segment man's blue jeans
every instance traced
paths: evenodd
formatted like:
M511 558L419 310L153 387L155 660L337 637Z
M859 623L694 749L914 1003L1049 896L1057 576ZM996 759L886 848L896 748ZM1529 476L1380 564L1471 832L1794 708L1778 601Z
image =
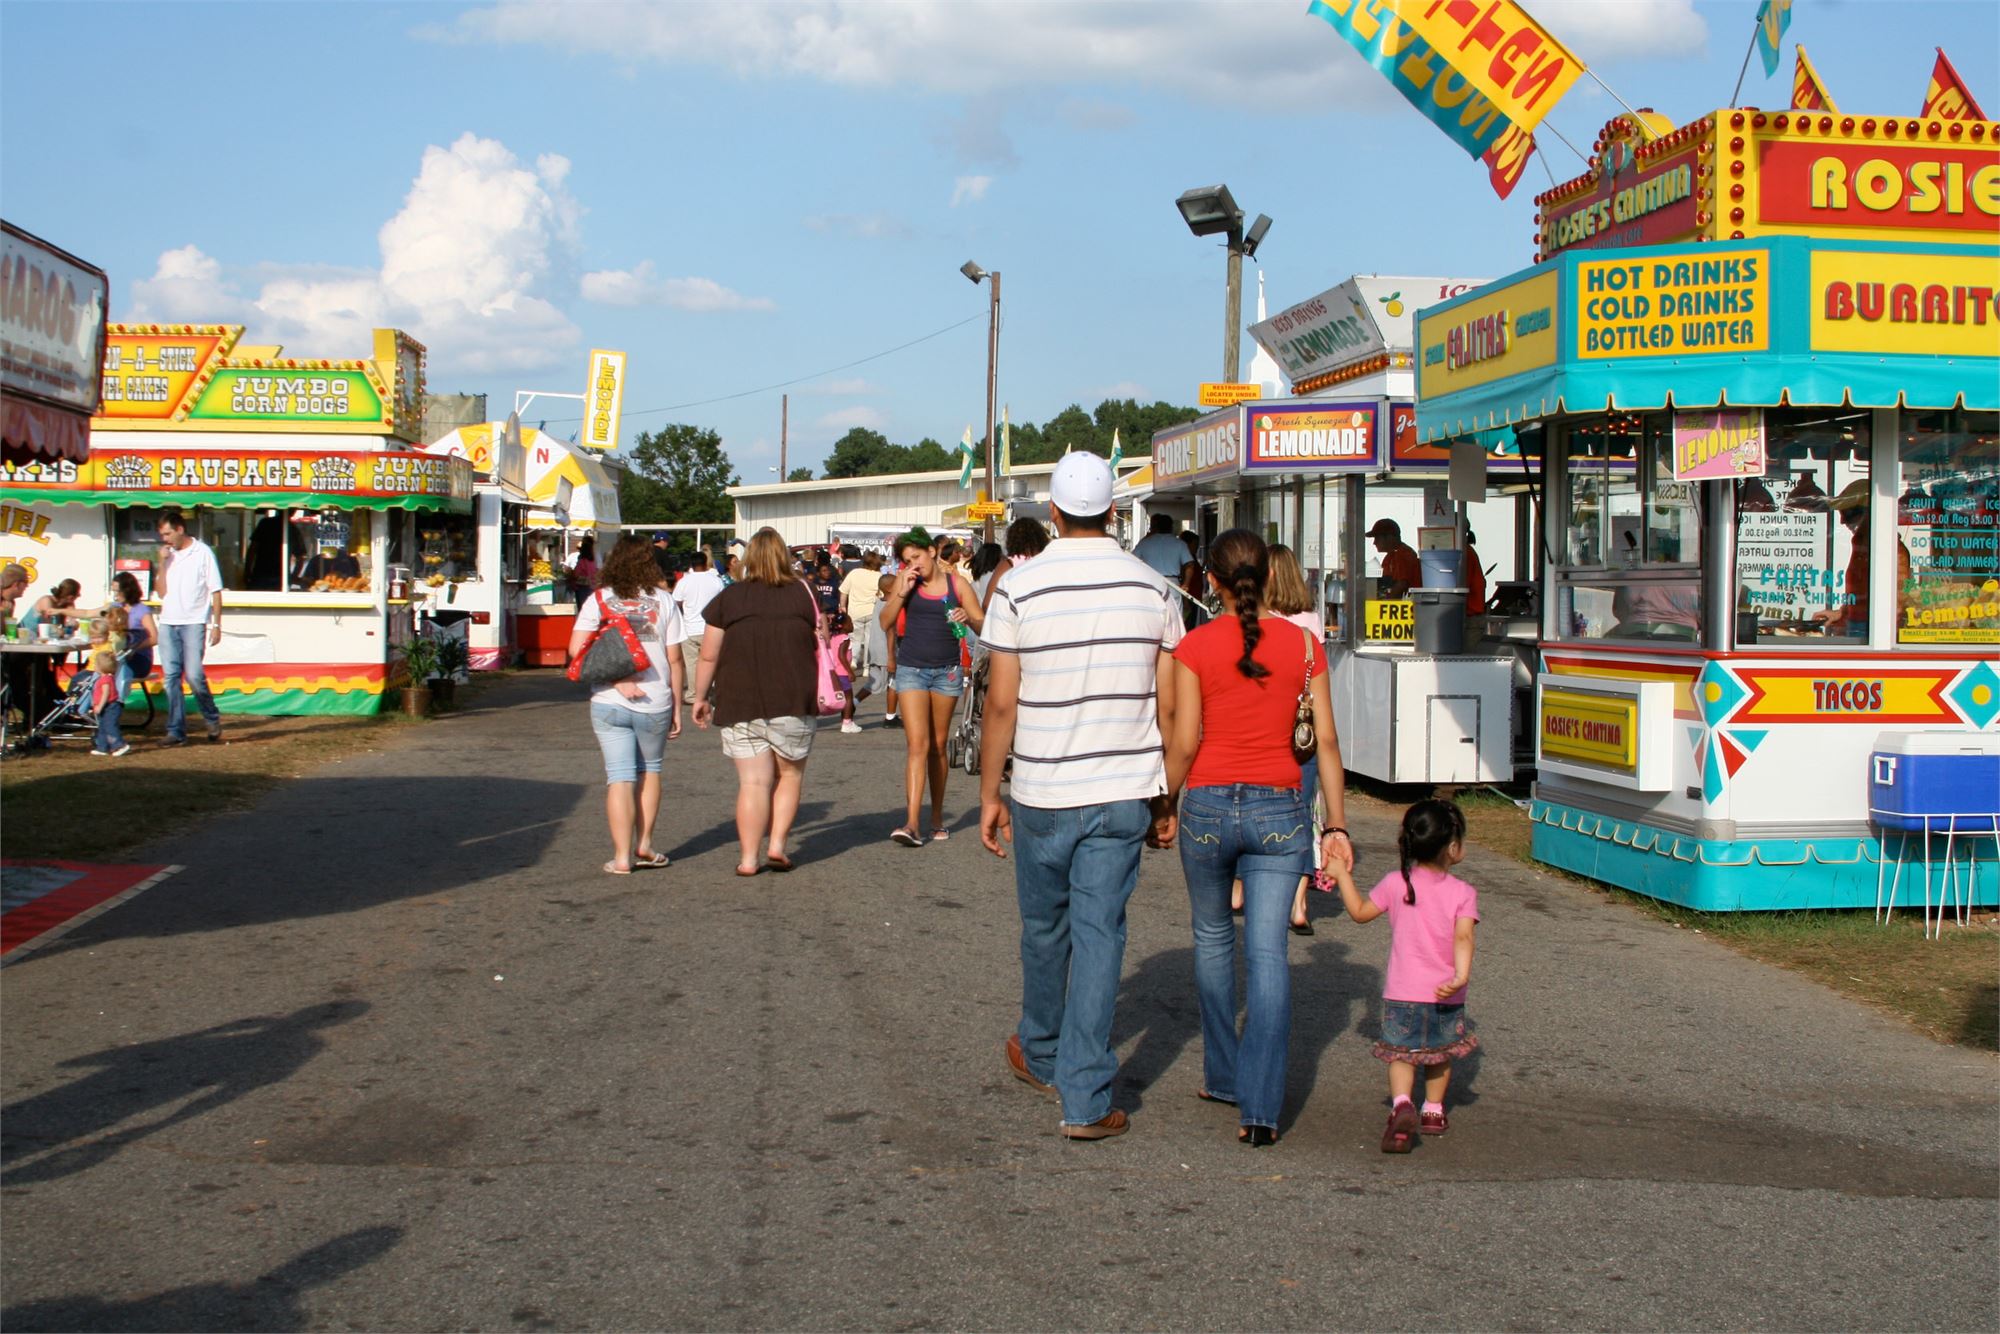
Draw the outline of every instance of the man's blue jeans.
M1204 1089L1214 1097L1238 1103L1241 1125L1277 1128L1283 1104L1291 1011L1287 949L1290 912L1299 878L1311 870L1311 823L1299 790L1239 784L1190 788L1181 801L1178 841L1192 912L1196 982L1204 1041ZM1229 906L1232 879L1241 879L1244 889L1243 933L1246 970L1246 1018L1238 1038L1235 975L1236 931Z
M204 720L212 725L219 724L219 713L205 678L204 657L208 629L206 625L162 625L158 626L160 637L159 649L166 705L166 732L169 737L186 738L186 720L182 684L184 679Z
M1148 804L1142 799L1065 809L1045 809L1013 804L1014 856L1022 935L1023 999L1018 1032L1029 1071L1059 1090L1065 1124L1084 1125L1101 1119L1111 1111L1111 1087L1117 1065L1110 1038L1126 940L1126 904L1137 885L1140 851L1151 822Z

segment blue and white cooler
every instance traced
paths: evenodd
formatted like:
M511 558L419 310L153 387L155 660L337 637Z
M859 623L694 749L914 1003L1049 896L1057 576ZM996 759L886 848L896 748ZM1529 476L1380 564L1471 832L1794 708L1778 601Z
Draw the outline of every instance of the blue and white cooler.
M1977 852L1979 843L1993 840L2000 855L2000 733L1938 732L1887 732L1880 735L1870 758L1869 805L1871 820L1882 831L1882 865L1878 867L1877 916L1883 913L1882 884L1889 830L1899 833L1895 878L1888 890L1887 912L1892 912L1911 836L1916 836L1924 865L1926 919L1929 923L1933 839L1942 836L1944 867L1937 914L1940 927L1947 897L1955 903L1961 922L1978 893ZM1963 839L1968 857L1965 887L1961 893L1955 847Z

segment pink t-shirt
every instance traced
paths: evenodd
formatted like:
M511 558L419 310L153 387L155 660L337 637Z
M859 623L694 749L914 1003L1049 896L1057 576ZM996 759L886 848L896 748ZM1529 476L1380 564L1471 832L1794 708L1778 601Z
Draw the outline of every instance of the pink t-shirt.
M1440 1001L1435 990L1451 980L1455 972L1454 950L1455 922L1461 918L1480 920L1475 889L1457 877L1418 865L1409 873L1417 901L1414 905L1403 902L1407 888L1400 870L1387 875L1370 891L1370 900L1385 911L1393 933L1383 992L1384 1000L1456 1004L1466 1001L1465 987Z

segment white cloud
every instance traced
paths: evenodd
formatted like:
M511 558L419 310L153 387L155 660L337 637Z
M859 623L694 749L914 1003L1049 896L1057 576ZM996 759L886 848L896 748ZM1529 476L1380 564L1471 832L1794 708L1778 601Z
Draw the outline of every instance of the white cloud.
M1152 6L1111 0L1076 0L1060 5L1001 0L811 0L655 0L590 7L590 21L578 23L574 6L553 0L502 0L466 10L436 36L459 40L536 45L601 55L625 67L644 62L717 66L745 78L800 76L849 87L909 87L974 97L999 91L1076 85L1145 87L1220 105L1318 106L1378 98L1382 80L1294 0L1185 0ZM1545 0L1534 7L1539 19L1588 61L1640 55L1656 61L1700 53L1707 27L1690 0Z
M133 283L133 319L243 322L248 341L282 343L298 356L351 357L367 353L372 327L403 327L428 345L434 364L480 373L536 368L568 359L581 341L576 325L541 293L554 290L577 250L580 207L564 186L570 163L558 155L544 155L527 167L503 144L467 132L448 147L428 146L402 207L378 232L379 270L263 263L241 271L258 289L249 297L218 261L192 244L162 253L153 276Z
M860 427L880 431L887 425L887 417L872 407L864 405L855 405L834 410L822 415L812 423L814 429L828 434L844 432L855 427Z
M580 293L585 300L616 306L665 306L697 313L743 310L766 311L776 307L769 298L747 297L710 279L697 277L659 278L652 261L643 261L633 269L596 271L582 275Z
M950 205L955 208L966 202L976 202L984 198L994 179L988 175L966 175L955 178Z
M1125 399L1132 399L1142 404L1153 401L1153 397L1145 386L1137 382L1127 380L1087 391L1082 397L1084 401L1095 401Z

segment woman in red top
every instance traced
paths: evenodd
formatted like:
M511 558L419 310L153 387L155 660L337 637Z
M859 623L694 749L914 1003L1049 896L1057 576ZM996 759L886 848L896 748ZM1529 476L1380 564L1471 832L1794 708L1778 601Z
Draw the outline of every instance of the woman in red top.
M1264 603L1270 556L1262 538L1240 528L1223 534L1210 544L1206 574L1225 610L1216 619L1188 633L1175 651L1173 732L1165 754L1170 801L1179 796L1178 836L1192 910L1196 978L1204 1040L1204 1099L1239 1106L1239 1141L1259 1148L1274 1143L1283 1100L1290 1014L1287 942L1294 887L1312 868L1311 827L1291 746L1298 701L1308 690L1316 733L1318 778L1329 812L1322 852L1329 865L1352 866L1352 849L1344 826L1344 773L1334 729L1323 652L1304 630L1272 614ZM1240 1036L1235 1023L1235 923L1230 911L1231 883L1243 881L1247 1008Z

